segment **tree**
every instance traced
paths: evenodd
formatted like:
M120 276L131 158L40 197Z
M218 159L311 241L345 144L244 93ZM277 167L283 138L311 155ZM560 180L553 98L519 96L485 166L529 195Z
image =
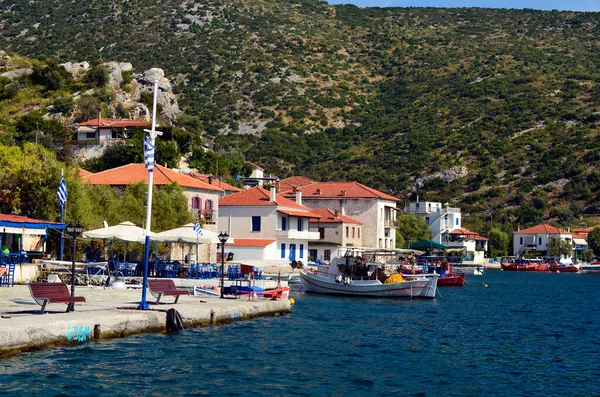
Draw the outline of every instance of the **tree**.
M589 246L593 251L596 256L600 256L600 227L594 227L594 229L589 233L588 238L588 244Z
M406 214L398 216L398 227L396 230L396 247L407 247L410 242L415 242L421 240L425 240L429 239L431 234L429 226L423 218L418 218L412 214Z
M95 65L90 68L87 72L84 79L85 82L95 85L97 87L104 87L109 81L109 71L107 67L103 65Z
M556 257L560 257L562 256L566 257L570 257L572 253L572 245L564 240L557 238L550 238L548 246L548 251L551 256Z
M509 236L503 231L497 228L493 228L488 232L489 246L489 253L490 257L494 257L506 255L508 254L509 240Z

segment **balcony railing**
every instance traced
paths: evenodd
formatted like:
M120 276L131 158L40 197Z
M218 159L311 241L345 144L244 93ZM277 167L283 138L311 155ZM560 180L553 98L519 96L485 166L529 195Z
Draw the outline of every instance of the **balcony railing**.
M320 240L320 232L311 232L307 230L300 231L294 230L276 230L276 237L279 238L301 239L312 240Z
M398 226L398 222L394 220L385 220L384 226L387 228L397 228Z

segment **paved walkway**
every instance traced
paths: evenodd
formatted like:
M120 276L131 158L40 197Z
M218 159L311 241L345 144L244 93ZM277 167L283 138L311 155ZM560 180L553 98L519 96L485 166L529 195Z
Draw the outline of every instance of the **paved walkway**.
M166 332L166 311L172 307L179 312L186 327L215 325L262 316L286 314L291 311L290 300L234 299L221 299L217 296L181 296L177 304L173 304L174 297L163 297L160 304L154 304L155 299L149 292L146 297L151 310L136 310L141 300L142 289L111 289L100 287L87 287L77 286L75 295L86 297L86 303L77 303L75 312L65 313L66 304L49 304L46 308L48 314L40 314L40 307L33 299L26 285L16 285L12 287L0 287L0 356L26 351L41 347L68 345L81 343L94 339L121 337L137 333Z

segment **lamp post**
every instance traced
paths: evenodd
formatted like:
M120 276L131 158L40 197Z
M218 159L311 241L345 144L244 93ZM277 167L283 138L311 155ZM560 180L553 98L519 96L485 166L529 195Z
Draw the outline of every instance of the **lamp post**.
M79 223L75 226L70 222L66 227L66 231L73 239L72 259L71 274L71 296L74 297L75 295L75 267L76 247L76 243L77 237L81 234L83 230L83 226ZM75 311L74 306L74 302L70 302L66 312L71 312Z
M225 242L228 240L229 236L226 232L223 232L219 233L218 237L221 243L221 283L220 298L224 298L224 262L225 258L224 256L225 252L224 247Z

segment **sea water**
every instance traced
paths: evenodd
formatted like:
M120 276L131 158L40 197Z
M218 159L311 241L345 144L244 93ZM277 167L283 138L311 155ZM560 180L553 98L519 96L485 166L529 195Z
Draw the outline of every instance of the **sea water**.
M2 395L69 396L117 395L122 396L202 396L448 396L600 396L600 275L589 274L521 273L490 271L483 276L467 276L465 287L443 287L435 300L366 299L307 294L297 291L292 295L296 301L292 315L262 318L216 327L189 329L170 335L139 335L117 340L94 342L71 348L46 349L0 360L0 387Z

